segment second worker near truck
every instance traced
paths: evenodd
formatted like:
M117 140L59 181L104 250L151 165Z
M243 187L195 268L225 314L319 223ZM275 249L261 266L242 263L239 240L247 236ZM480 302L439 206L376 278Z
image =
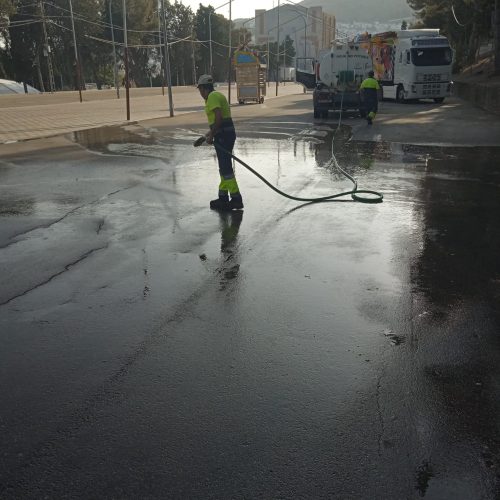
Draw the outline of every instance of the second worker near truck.
M368 125L372 125L374 119L378 110L378 91L380 91L380 86L378 82L374 77L374 72L369 70L368 77L360 84L360 89L362 93L363 106L365 111Z

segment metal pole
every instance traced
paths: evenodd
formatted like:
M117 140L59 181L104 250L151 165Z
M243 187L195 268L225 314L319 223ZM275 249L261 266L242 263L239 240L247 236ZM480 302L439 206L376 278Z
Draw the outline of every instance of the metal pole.
M120 96L119 91L118 74L118 70L116 52L115 40L114 33L114 29L112 13L112 0L109 0L109 12L111 28L112 42L113 47L114 69L114 76L115 88L117 93L117 97L119 100Z
M269 41L270 35L269 37L269 32L268 30L267 49L267 78L266 76L268 87L270 86L269 78L270 72L270 46Z
M54 93L55 89L55 85L52 65L51 58L50 49L46 27L46 23L44 9L43 0L40 0L40 9L42 18L42 22L44 38L47 61L49 77L49 81L50 89L51 93Z
M210 57L210 73L213 77L213 72L212 49L212 39L211 20L211 16L212 12L209 12L209 37Z
M75 29L73 11L72 4L72 0L69 0L70 11L72 27L73 38L75 57L76 72L78 89L79 93L79 99L81 103L82 101L81 82L80 75L79 62L77 46Z
M229 56L228 83L228 103L230 106L231 102L231 75L232 59L231 55L232 49L231 45L232 45L231 35L232 21L232 12L231 8L232 4L231 0L229 0Z
M276 96L278 96L279 75L279 42L280 36L279 38L280 21L279 16L280 0L278 0L277 15L277 52L276 59L277 65L276 86Z
M125 74L126 100L126 112L127 120L130 120L130 107L129 84L129 79L128 56L128 40L127 35L126 4L126 0L123 0L122 4L123 6L123 24L124 46L124 52Z
M36 57L36 62L37 74L38 76L40 89L42 93L45 93L45 88L43 80L43 75L42 77L40 58L38 53Z
M162 96L166 95L165 94L164 88L165 80L164 74L163 57L163 52L161 49L161 32L162 34L161 22L160 11L158 11L159 28L158 35L159 43L160 51L159 49L160 55L160 60L161 76Z
M174 111L172 93L171 72L169 56L168 39L166 25L166 13L164 0L161 0L161 5L163 17L163 30L164 40L165 62L165 73L167 84L168 89L169 109L169 113L170 117L174 117Z

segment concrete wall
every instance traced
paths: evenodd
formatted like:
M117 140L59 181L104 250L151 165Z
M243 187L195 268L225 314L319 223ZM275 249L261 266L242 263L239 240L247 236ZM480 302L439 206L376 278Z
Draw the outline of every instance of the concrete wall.
M454 81L453 91L454 95L468 101L481 108L500 115L500 85L489 85L478 83L458 81Z

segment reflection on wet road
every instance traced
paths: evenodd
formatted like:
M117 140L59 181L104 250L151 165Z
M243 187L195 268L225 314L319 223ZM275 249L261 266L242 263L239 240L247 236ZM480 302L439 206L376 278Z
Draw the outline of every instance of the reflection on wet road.
M349 127L342 127L335 136L335 151L342 168L358 178L359 188L383 191L383 204L331 203L301 206L277 195L244 168L236 166L246 210L220 214L207 208L219 185L214 149L190 146L201 130L161 130L134 125L75 133L68 151L48 151L44 157L24 155L0 161L1 194L0 215L0 304L3 454L2 498L52 496L212 498L352 498L375 498L497 498L500 462L498 345L500 290L500 176L498 148L446 148L353 140ZM332 126L288 120L253 121L240 126L235 153L283 191L298 196L324 196L352 188L350 182L330 165Z

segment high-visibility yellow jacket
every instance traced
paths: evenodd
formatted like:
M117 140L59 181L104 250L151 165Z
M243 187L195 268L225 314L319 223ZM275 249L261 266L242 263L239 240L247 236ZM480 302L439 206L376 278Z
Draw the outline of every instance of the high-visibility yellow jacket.
M369 77L368 77L361 83L360 88L361 89L367 89L380 90L380 86L378 82L375 78Z

